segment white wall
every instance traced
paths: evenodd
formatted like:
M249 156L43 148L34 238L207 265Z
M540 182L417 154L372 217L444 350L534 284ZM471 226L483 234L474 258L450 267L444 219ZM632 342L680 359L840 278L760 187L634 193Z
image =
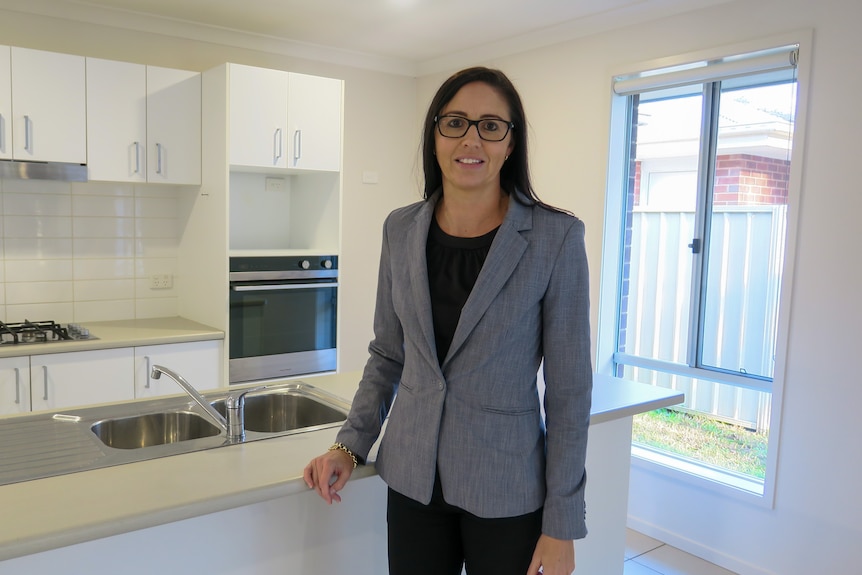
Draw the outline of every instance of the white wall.
M0 43L10 45L198 71L208 70L226 62L233 62L345 79L341 280L340 303L342 311L340 366L342 370L359 369L364 363L370 338L382 220L390 210L416 199L415 159L419 130L416 115L416 83L414 78L323 63L229 45L232 36L225 35L225 42L188 40L167 36L7 11L0 9ZM362 171L377 171L379 184L362 184ZM144 301L142 314L151 310Z
M489 62L507 71L522 93L532 127L532 162L538 194L547 201L571 209L585 220L593 281L594 322L596 316L607 154L611 73L640 62L723 46L806 28L815 30L805 153L797 248L790 324L774 508L762 508L727 499L636 467L632 468L629 521L674 544L743 574L806 575L816 573L841 575L859 572L858 546L862 536L862 501L858 489L862 458L856 442L862 386L852 360L858 356L859 326L862 322L862 269L855 235L862 203L858 180L858 156L862 119L857 102L862 86L858 60L862 47L858 26L862 19L862 5L856 0L744 0ZM419 99L426 102L441 77L420 79Z

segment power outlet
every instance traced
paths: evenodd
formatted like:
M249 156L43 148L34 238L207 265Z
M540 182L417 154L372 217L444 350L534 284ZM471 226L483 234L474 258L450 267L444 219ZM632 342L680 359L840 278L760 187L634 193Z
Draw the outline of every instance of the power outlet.
M173 284L173 279L172 274L153 274L150 279L150 289L168 289L172 288Z
M265 180L265 187L266 191L271 192L280 192L286 190L286 183L284 178L276 177L266 177Z

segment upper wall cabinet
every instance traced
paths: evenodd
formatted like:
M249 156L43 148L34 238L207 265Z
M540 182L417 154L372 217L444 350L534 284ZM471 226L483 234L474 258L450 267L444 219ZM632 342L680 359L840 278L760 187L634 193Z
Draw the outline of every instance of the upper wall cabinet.
M88 171L90 180L145 182L147 162L146 101L146 67L142 65L91 58L86 58L87 76Z
M87 58L87 107L89 179L96 180L200 185L201 116L200 77L198 73L92 58Z
M291 138L290 145L289 167L309 170L328 171L341 171L342 81L333 79L294 73L290 73L288 105L288 132Z
M85 59L80 56L10 47L12 136L12 158L16 160L50 161L86 164L87 157ZM0 91L4 83L0 79Z
M147 66L147 130L148 150L147 173L149 182L201 185L201 75L196 72Z
M288 73L281 71L231 64L227 67L229 71L230 163L236 165L270 168L287 168L286 134L288 115L287 101L289 92Z
M11 116L12 112L11 103L11 73L10 48L7 46L0 46L0 159L12 159L11 136Z
M234 64L229 64L230 160L231 165L264 168L290 168L319 171L339 171L341 167L341 140L342 84L340 80Z

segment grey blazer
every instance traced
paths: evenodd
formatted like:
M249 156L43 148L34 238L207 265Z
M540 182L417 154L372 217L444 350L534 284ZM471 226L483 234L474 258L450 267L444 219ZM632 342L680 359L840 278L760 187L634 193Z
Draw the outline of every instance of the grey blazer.
M427 505L438 470L446 501L480 517L492 518L522 515L543 507L543 534L562 539L576 539L586 536L584 493L586 479L585 460L592 385L589 320L589 287L583 223L577 218L538 207L527 207L512 199L474 287L462 311L448 354L441 365L436 354L425 251L427 236L439 192L430 199L393 211L385 221L370 355L348 417L336 439L366 458L389 416L376 461L377 472L392 489ZM543 365L545 420L542 416L536 375Z

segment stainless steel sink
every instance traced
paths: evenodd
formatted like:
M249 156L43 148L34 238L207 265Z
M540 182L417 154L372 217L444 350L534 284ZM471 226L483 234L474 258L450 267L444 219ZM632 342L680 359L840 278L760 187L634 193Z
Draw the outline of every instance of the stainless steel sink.
M164 397L68 410L58 413L44 413L11 417L0 419L0 444L3 448L0 469L0 485L223 447L237 444L227 440L227 433L212 422L210 416L186 395ZM205 400L223 413L228 395L248 390L245 400L245 436L242 443L320 430L340 425L349 411L349 402L303 382L271 383L263 391L251 390L252 386L235 386L202 394Z
M345 412L322 402L320 398L305 393L300 389L284 389L286 390L265 392L259 395L248 395L245 399L245 428L247 432L276 433L302 429L309 430L330 424L343 422L346 418ZM220 414L225 415L225 400L213 401L213 406Z
M120 449L136 449L215 436L222 430L198 414L187 411L153 413L136 416L104 420L92 425L91 429L101 442L110 447Z

